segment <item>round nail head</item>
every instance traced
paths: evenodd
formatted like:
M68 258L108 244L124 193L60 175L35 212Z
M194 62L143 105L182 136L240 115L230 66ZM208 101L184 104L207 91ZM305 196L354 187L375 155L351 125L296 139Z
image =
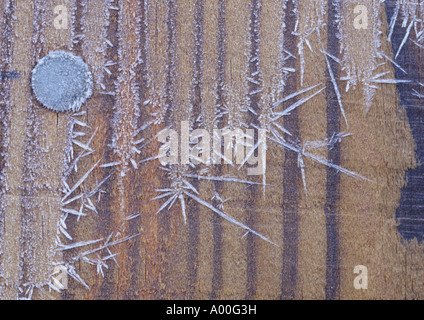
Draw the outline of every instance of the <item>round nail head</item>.
M92 75L87 65L81 57L76 56L70 52L62 51L53 51L39 60L32 72L31 81L31 85L36 98L40 104L49 109L57 112L64 111L75 111L79 110L81 106L92 94Z

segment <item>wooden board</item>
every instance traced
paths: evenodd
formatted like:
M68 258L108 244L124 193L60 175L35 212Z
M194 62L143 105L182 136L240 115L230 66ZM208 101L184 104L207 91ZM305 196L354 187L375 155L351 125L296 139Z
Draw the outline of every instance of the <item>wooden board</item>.
M424 197L421 167L424 153L422 98L424 93L423 1L367 0L353 1L292 0L142 0L136 1L114 0L4 0L0 1L0 51L0 299L36 298L40 299L424 299L424 228L421 201ZM174 165L164 166L156 159L161 145L156 136L167 127L181 135L184 122L192 129L205 129L213 137L213 129L267 129L266 176L248 174L249 164ZM93 74L93 94L78 112L55 113L42 107L35 98L30 85L31 72L38 60L53 50L70 51L84 59ZM20 77L9 77L14 70ZM166 202L174 195L175 203Z

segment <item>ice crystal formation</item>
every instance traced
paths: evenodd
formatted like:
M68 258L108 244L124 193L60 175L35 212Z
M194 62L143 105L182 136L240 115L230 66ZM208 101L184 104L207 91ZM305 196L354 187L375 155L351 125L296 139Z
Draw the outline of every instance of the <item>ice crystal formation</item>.
M92 77L88 67L80 57L76 56L69 52L61 51L53 51L39 61L32 72L31 85L38 101L47 108L54 111L77 111L86 100L92 93Z
M296 72L294 60L300 58L301 77L302 83L305 66L304 43L311 51L315 50L307 38L316 31L319 39L326 8L318 0L315 4L314 11L310 13L309 24L299 26L298 4L293 10L297 20L293 34L298 40L298 56L286 49L284 35L286 25L282 22L279 42L281 59L277 62L278 75L264 74L262 70L261 51L261 13L262 1L258 0L250 5L251 14L249 23L245 23L245 28L242 41L234 45L241 50L240 69L236 70L239 76L245 75L245 81L227 83L225 75L221 74L215 97L219 97L214 109L206 106L207 101L202 101L200 116L193 119L194 104L180 106L173 103L179 93L174 89L177 83L176 74L176 63L177 49L174 41L179 35L175 28L175 2L170 0L169 5L167 34L169 41L167 49L170 53L166 69L170 80L167 84L169 99L165 109L171 109L171 119L168 128L176 128L179 121L187 121L190 125L189 129L206 128L212 135L212 129L219 128L230 131L239 128L265 129L269 141L287 152L295 152L297 156L305 193L307 194L306 177L306 159L316 162L358 179L369 181L366 177L334 164L313 152L321 148L331 148L350 134L336 131L332 137L324 138L320 141L306 141L302 142L284 127L283 118L289 117L294 110L311 100L326 88L321 84L291 92L286 89L286 79ZM157 190L159 194L154 200L164 201L159 208L158 213L172 208L179 201L184 222L188 220L186 198L190 199L237 226L273 244L270 239L232 217L224 211L222 203L215 207L209 200L223 199L217 191L211 199L204 199L195 186L194 182L199 181L221 182L229 184L240 184L248 186L258 185L263 187L265 198L266 176L264 175L261 183L238 178L237 173L245 164L258 147L258 143L249 140L244 136L244 141L240 146L238 141L234 142L233 148L245 147L249 150L243 163L234 171L234 175L216 176L207 164L203 169L194 166L195 158L190 156L190 165L171 165L160 168L165 171L169 185ZM202 29L202 7L196 4L195 13L195 49L192 55L195 67L192 84L186 101L192 101L196 91L196 86L201 85L203 68L202 50L203 46ZM225 66L225 49L219 47L218 65ZM154 113L145 128L154 123L162 123L164 120L158 118L158 113ZM151 104L156 100L157 94L154 90L151 98L142 105ZM339 92L339 102L342 115L346 118ZM147 161L158 160L158 156L141 160L141 164ZM213 150L219 159L227 160L224 155ZM339 90L333 74L333 84L335 92ZM221 27L218 31L218 38L225 31ZM312 94L305 97L305 93L313 90ZM273 77L264 84L265 77ZM155 87L160 85L152 81L151 85ZM260 95L260 101L256 102L257 95ZM190 145L190 148L199 147Z
M52 264L60 267L60 271L65 273L88 289L91 287L81 278L77 272L75 263L86 263L95 266L98 274L104 277L104 269L108 269L108 260L117 263L115 258L117 254L112 252L113 247L121 243L140 235L134 234L130 236L120 236L119 229L112 233L105 239L101 238L92 240L75 241L72 236L67 230L67 220L72 216L76 217L77 223L82 218L90 214L99 214L96 206L101 200L101 195L106 192L101 188L111 176L107 176L101 181L97 181L93 184L88 183L89 177L94 170L114 166L114 163L101 163L102 159L97 160L86 172L79 173L78 166L80 160L96 152L90 145L97 132L96 128L84 143L82 140L86 135L83 129L93 130L85 123L79 119L87 113L84 111L75 113L71 117L70 137L72 144L68 152L68 165L63 175L62 182L63 186L61 202L61 213L57 226L56 251L60 253L73 249L79 249L79 252L65 260L56 260ZM63 289L62 284L56 279L57 274L54 273L47 284L51 290L59 292ZM72 185L68 185L68 180L71 174L79 175L79 179ZM75 154L73 145L75 145L80 151ZM32 290L27 290L27 296L32 295Z

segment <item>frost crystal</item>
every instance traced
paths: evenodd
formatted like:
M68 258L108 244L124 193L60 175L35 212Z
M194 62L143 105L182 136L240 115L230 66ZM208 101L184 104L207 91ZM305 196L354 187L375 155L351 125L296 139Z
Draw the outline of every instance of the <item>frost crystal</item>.
M92 93L92 76L88 67L82 59L69 52L61 51L53 51L39 61L37 65L32 72L31 85L38 101L47 108L56 111L78 110L81 106Z
M378 0L369 0L362 2L370 13L370 23L372 27L364 29L359 32L348 20L348 14L354 10L354 3L337 0L334 5L338 13L337 21L339 32L338 37L340 41L340 50L341 56L340 63L345 76L340 79L346 81L346 93L351 87L356 88L360 83L363 87L363 95L367 112L370 108L377 88L373 84L375 73L378 66L381 50L382 22L378 14L382 9L382 2Z

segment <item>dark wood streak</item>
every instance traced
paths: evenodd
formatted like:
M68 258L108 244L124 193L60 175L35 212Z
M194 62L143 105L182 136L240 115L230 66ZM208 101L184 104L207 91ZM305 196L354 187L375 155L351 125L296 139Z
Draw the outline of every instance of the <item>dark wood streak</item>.
M113 129L111 122L113 118L113 111L115 103L115 96L98 94L94 88L91 101L100 101L101 108L92 113L89 108L85 106L87 114L85 122L93 128L99 127L99 131L94 138L94 140L101 139L101 142L95 142L101 147L103 162L108 163L114 161L113 150L105 144L112 142ZM113 202L113 197L107 196L102 196L100 202L96 205L100 218L95 220L96 226L95 231L96 233L95 238L106 238L118 228L112 224L113 211L111 210ZM108 265L108 269L104 269L104 278L101 278L98 290L91 289L87 294L94 295L92 299L106 299L116 295L116 288L114 276L116 266L112 263ZM110 10L109 22L106 33L108 39L113 45L113 47L107 46L105 54L105 59L115 61L118 55L119 42L117 37L118 31L118 22L119 10ZM102 189L108 195L112 194L113 186L116 184L114 174L115 168L111 167L94 171L97 181L100 182L108 176L113 175L102 185ZM85 222L77 222L76 217L69 217L67 223L69 234L77 234L86 239L85 229L77 225ZM85 16L86 12L83 7L74 9L83 14L75 16L74 29L74 35L82 34L83 30L82 20ZM62 299L74 299L75 294L79 296L77 289L81 288L81 284L74 282L70 282L70 288L62 293ZM105 91L115 91L114 76L105 76L102 81L105 86ZM82 159L79 167L86 170L93 165L94 158L88 156L88 159ZM83 43L84 39L80 39L75 47L75 43L73 49L74 53L83 56ZM113 75L118 74L118 65L108 67ZM75 182L78 180L79 175L73 172L69 178ZM74 252L65 252L65 257L69 259ZM116 7L119 5L117 1L111 4ZM83 2L78 5L85 7ZM92 135L91 129L87 134ZM77 269L81 270L81 266Z
M84 0L80 1L76 0L75 5L72 12L74 19L73 23L74 29L73 28L74 32L72 39L72 49L75 54L81 54L82 52L82 44L84 40L82 36L84 31L83 28L83 22L82 22L84 14L86 14L85 6L86 0Z
M195 21L194 39L195 47L194 55L193 86L193 97L191 102L192 106L192 117L194 124L193 129L199 128L199 123L196 121L201 114L202 102L202 92L203 74L202 70L203 66L203 54L204 32L203 28L204 14L204 0L196 0L195 5L195 13L194 17ZM187 270L189 271L187 289L188 287L186 299L192 299L194 293L198 272L199 229L200 222L199 213L199 205L192 200L188 209L189 243L189 251L187 265ZM191 183L197 191L199 187L199 180L195 180ZM196 174L196 168L191 168L191 173Z
M337 207L339 195L340 181L340 175L338 171L332 168L327 167L326 197L326 201L324 209L326 218L327 250L326 253L326 278L325 295L326 299L332 300L337 298L339 294L339 241L338 230ZM340 132L340 111L334 86L332 85L328 67L326 73L327 126L327 136L329 139L336 133ZM339 57L339 43L337 37L337 14L336 5L340 5L332 0L328 0L328 7L327 42L327 52L335 57ZM340 145L337 144L328 149L328 160L336 165L340 165ZM332 59L328 59L335 78L339 79L340 69L339 64Z
M149 116L143 106L148 96L147 87L148 82L147 65L147 27L146 18L147 7L146 0L139 0L139 11L138 15L140 18L139 26L140 34L140 52L141 60L137 69L137 78L139 89L140 107L140 116L137 120L138 127L142 127L144 123L149 122ZM129 257L131 257L130 273L130 285L125 294L125 299L138 299L140 296L138 292L141 286L142 278L142 273L139 271L142 267L141 257L142 247L142 241L141 237L137 237L131 242L132 244L129 249ZM140 170L135 170L131 176L130 183L134 197L130 210L129 215L136 215L141 213L139 210L142 199L143 192L142 185L144 180ZM140 216L129 221L129 235L137 234L142 232L141 219ZM142 131L143 138L149 140L149 136L144 136Z
M260 80L261 74L258 73L260 65L259 65L260 35L260 16L262 0L251 0L250 29L250 39L249 72L249 77L253 78L258 83L248 82L249 92L256 92L260 87ZM249 300L254 298L256 291L256 282L257 278L256 271L256 246L255 235L249 233L247 236L247 278L246 285L247 285L245 298ZM247 221L249 227L255 230L255 218L256 212L250 209L255 208L256 197L259 193L259 187L255 185L250 187L250 195L249 199L246 203L245 209L247 213L249 213ZM259 103L260 97L260 93L256 93L248 96L250 108L259 115L261 107ZM253 123L257 128L259 124L257 115L256 115L249 111L249 125ZM256 130L255 131L255 141L257 141L258 137Z
M76 33L80 33L81 27L81 15L76 15L76 11L82 12L83 8L78 9L77 4L72 9L72 26L74 29L74 33L71 39L71 48L68 49L72 50L75 54L80 54L82 50L82 46L80 43L76 48L73 41L78 39L74 37ZM61 292L61 299L66 300L71 300L75 299L75 295L74 290L81 285L73 281L69 281L69 289ZM67 232L74 235L77 231L77 223L75 217L69 217L66 222L67 224ZM63 252L63 256L66 261L69 261L75 252L72 250ZM70 175L70 179L74 179L72 172ZM82 4L80 2L80 7Z
M165 123L166 127L171 127L173 124L173 119L172 114L174 94L176 79L176 56L175 52L177 44L177 36L176 31L177 27L176 14L176 5L175 0L168 0L167 27L167 67L165 95L166 95L165 102L166 111L165 116Z
M167 25L167 69L165 95L165 106L166 110L165 115L165 126L169 128L175 128L175 123L173 118L174 94L176 79L176 50L177 40L176 27L177 23L176 0L168 0ZM159 226L159 251L163 262L159 268L159 274L170 273L173 267L168 258L168 246L171 228L170 223L170 211L164 210L158 214ZM159 281L156 290L156 296L160 299L166 298L168 294L167 286ZM170 183L166 173L161 180L161 181L164 186Z
M116 106L117 87L115 83L119 73L119 64L108 67L113 76L104 76L103 83L108 91L115 92L115 96L106 95L102 95L102 109L101 113L104 120L104 124L106 131L105 141L112 143L114 131L112 123L113 123L115 104ZM105 60L109 60L117 62L119 56L118 52L120 47L119 34L119 16L122 9L118 0L115 0L111 5L120 9L118 10L109 10L109 24L106 34L107 39L112 43L113 47L107 46L106 56ZM98 230L101 237L106 238L113 232L115 232L120 227L114 223L114 216L113 207L116 200L113 196L104 196L99 203L102 217L98 222ZM116 279L114 278L119 267L114 264L110 264L109 269L105 271L105 276L99 288L98 299L110 299L111 296L120 294ZM118 184L116 167L111 167L104 170L102 175L98 180L103 179L110 175L113 175L106 182L102 189L106 191L105 195L112 195L114 187ZM108 146L104 146L103 153L105 163L117 161L112 148Z
M294 299L297 285L298 246L299 240L299 220L298 211L300 180L300 175L298 167L298 161L296 153L288 151L285 155L283 175L283 202L282 206L283 222L283 236L284 240L282 260L283 258L281 297L283 299ZM296 4L292 1L287 1L285 18L286 26L284 33L285 49L291 53L295 53L297 49L296 40L292 33L295 27L296 19L296 15L293 11ZM284 126L294 137L300 137L298 111L296 109L292 111L290 116L285 119ZM293 75L287 79L285 91L289 93L297 91L297 77ZM295 68L296 64L294 59L287 60L287 67ZM282 104L284 109L290 104L296 101L292 100L286 104ZM284 138L290 141L291 137L285 133Z
M73 33L71 39L71 49L75 55L83 55L82 45L84 40L76 36L82 33L82 22L83 14L87 12L84 9L84 1L80 1L79 3L76 1L75 5L72 9L72 15L73 19L72 21ZM70 300L75 299L76 291L81 285L75 281L69 281L69 289L61 292L61 299L66 300ZM78 233L78 223L76 218L72 216L67 218L67 233L74 235ZM69 251L64 251L63 255L65 261L69 261L75 253L74 249ZM76 176L74 172L70 172L69 179L73 182L77 181L78 177Z
M408 40L404 45L396 60L407 73L403 73L399 68L394 67L395 76L397 80L412 80L412 83L401 83L397 84L401 105L405 107L408 119L416 146L415 156L419 165L417 168L407 170L405 177L406 185L401 191L401 197L399 205L396 211L396 217L399 222L398 231L405 240L410 241L416 238L421 244L424 240L424 225L423 212L422 208L424 204L423 180L424 170L424 137L423 133L424 125L424 118L423 99L413 95L414 90L424 96L424 87L419 85L419 83L424 83L424 69L423 65L424 53L424 49L420 48L413 41ZM394 54L396 54L405 36L406 27L402 27L403 20L400 12L394 26L394 30L391 41ZM386 11L388 22L392 17L396 5L396 1L392 0L386 0ZM411 31L410 38L414 36L414 32Z
M225 64L226 52L226 5L225 0L219 0L218 7L218 47L217 76L217 85L216 90L217 94L216 109L217 114L221 114L224 109L225 99L225 91L224 86L226 78L225 74L226 62ZM222 219L218 215L214 214L212 216L213 232L213 266L212 285L210 297L212 299L217 299L222 288L223 281L222 276L222 230L223 232L222 223ZM214 182L214 191L218 193L222 191L223 187L222 183L218 182ZM222 170L222 166L215 166L215 174L221 175ZM216 208L219 201L215 200L212 203ZM220 127L220 122L218 122L218 126ZM222 121L224 119L217 119Z

